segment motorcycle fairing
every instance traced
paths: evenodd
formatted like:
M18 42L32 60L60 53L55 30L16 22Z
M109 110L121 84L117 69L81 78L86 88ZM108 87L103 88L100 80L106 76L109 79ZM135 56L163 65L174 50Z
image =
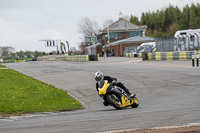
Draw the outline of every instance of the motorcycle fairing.
M107 80L106 79L102 88L98 88L99 92L97 93L100 95L105 95L108 88L110 84L109 84Z
M133 104L133 100L130 101L124 94L121 98L122 103L123 107L129 106Z

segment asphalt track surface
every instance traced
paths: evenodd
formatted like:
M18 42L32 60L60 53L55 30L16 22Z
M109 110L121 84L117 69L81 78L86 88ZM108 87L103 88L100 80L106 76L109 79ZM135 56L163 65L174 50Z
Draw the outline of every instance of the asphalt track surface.
M53 85L61 89L65 90L80 101L86 108L82 110L54 113L45 113L33 114L29 116L23 117L0 118L0 132L3 133L36 133L40 133L44 132L53 133L57 132L62 133L77 133L100 132L118 130L147 128L169 126L179 126L191 123L200 123L200 68L192 67L191 61L152 61L134 62L133 59L129 60L128 58L111 58L100 58L100 61L88 62L76 62L56 61L48 62L40 61L36 62L14 63L5 64L5 65L22 73L45 82ZM103 106L103 101L97 94L95 87L94 73L100 70L106 75L114 76L120 81L124 81L126 86L134 93L136 94L140 102L139 108L134 109L129 107L122 110L117 110L110 106L108 107Z

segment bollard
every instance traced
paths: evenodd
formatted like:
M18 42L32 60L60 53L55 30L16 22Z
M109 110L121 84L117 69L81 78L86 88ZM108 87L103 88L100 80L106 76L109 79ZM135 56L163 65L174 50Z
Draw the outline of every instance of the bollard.
M192 65L194 68L194 50L192 53Z
M197 56L196 54L197 62L197 67L199 67L199 53L197 49Z

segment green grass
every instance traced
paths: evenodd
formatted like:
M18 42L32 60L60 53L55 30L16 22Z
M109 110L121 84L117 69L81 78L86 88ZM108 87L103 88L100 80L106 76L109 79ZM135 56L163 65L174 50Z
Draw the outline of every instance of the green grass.
M33 58L24 58L22 59L4 59L4 63L15 62L19 62L32 61Z
M25 58L24 60L28 61L32 61L33 58Z
M6 68L6 66L0 64L0 68Z
M32 78L24 75L14 70L10 69L0 69L0 112L4 114L21 114L25 113L42 112L64 111L68 110L72 110L82 108L82 106L79 102L68 95L66 91L59 89L58 89L53 86Z

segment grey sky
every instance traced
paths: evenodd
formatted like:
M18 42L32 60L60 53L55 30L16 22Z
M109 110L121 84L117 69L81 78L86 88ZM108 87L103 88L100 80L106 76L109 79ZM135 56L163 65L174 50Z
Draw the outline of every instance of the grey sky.
M0 46L11 46L16 48L16 51L25 50L35 51L35 50L48 52L57 49L45 47L43 42L39 42L39 40L48 39L61 39L63 42L68 41L71 47L75 47L77 48L81 41L81 34L78 33L78 27L77 25L81 19L81 18L86 17L90 18L92 20L97 22L100 28L103 27L103 22L108 19L113 19L113 21L118 21L118 15L120 11L125 15L131 16L131 14L140 17L142 12L155 11L158 9L160 10L166 7L170 4L175 6L176 5L181 9L187 4L195 3L200 3L200 0L122 0L59 0L0 0Z

